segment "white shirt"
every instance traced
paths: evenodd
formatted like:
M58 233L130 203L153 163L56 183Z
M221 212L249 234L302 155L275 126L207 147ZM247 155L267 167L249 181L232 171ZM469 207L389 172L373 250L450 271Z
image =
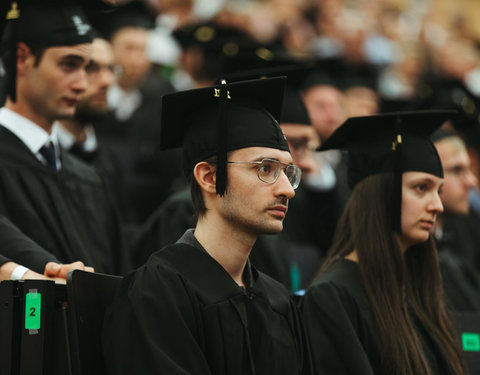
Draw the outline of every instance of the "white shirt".
M57 170L60 170L61 164L59 157L59 148L55 129L52 128L52 133L50 134L42 128L30 120L15 112L7 108L3 107L0 110L0 126L4 127L10 131L20 139L37 158L40 161L46 165L46 161L39 151L42 147L50 142L53 144L56 152L56 160Z
M75 136L62 126L60 122L54 121L53 128L55 131L58 142L62 149L70 150L76 142ZM95 131L92 125L87 125L84 130L86 137L85 141L81 145L83 151L88 152L93 152L98 148L98 144Z

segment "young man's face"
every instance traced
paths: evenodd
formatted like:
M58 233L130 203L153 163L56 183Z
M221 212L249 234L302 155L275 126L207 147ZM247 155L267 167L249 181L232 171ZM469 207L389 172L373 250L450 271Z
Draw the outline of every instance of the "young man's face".
M457 137L447 137L434 143L441 160L444 171L444 176L445 182L441 198L446 212L465 214L469 213L469 190L475 186L477 182L470 168L470 160L465 146L462 141Z
M246 231L255 235L279 233L283 228L283 221L285 217L288 205L288 200L294 197L295 193L287 177L282 171L275 183L265 183L258 178L258 166L254 164L228 164L227 168L228 180L227 191L223 198L219 198L219 207L220 215L235 228ZM259 161L265 158L273 159L288 164L293 162L289 152L275 149L260 147L251 147L234 151L229 154L228 161Z
M107 99L107 92L109 88L115 80L114 70L115 64L113 53L109 44L106 40L96 38L92 44L92 53L91 60L87 67L87 73L88 87L81 96L75 113L81 117L94 117L107 115L109 109Z
M51 122L58 119L69 118L73 116L80 97L87 87L87 81L85 67L90 60L91 50L91 44L81 44L76 46L66 47L55 47L47 48L39 62L35 65L35 57L31 54L26 58L23 72L22 84L20 88L28 106L35 114Z
M137 87L146 76L150 70L152 64L147 55L146 49L148 38L148 31L140 28L126 27L116 32L111 41L112 48L116 62L121 66L122 72L118 82L121 87L127 90Z
M316 172L317 168L316 162L314 158L314 151L319 145L319 141L318 136L312 126L298 124L282 123L280 126L287 139L293 162L296 165L301 169L303 178L312 173Z

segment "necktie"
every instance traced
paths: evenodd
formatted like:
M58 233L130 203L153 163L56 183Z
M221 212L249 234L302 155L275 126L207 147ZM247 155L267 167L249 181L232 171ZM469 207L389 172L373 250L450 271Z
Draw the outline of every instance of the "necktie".
M47 166L54 170L55 172L57 171L56 156L55 148L51 142L49 142L43 146L42 147L39 152L45 159L47 163Z

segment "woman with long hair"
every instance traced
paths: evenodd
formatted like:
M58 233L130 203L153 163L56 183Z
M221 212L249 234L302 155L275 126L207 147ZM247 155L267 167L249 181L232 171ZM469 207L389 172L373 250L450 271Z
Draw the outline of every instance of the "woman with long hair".
M329 138L321 149L345 149L349 151L349 183L353 188L351 196L338 223L334 241L316 280L307 292L302 302L302 308L317 373L337 375L348 374L428 375L446 374L457 375L465 374L460 351L445 305L441 283L437 254L431 233L437 214L444 211L439 197L443 183L443 171L437 152L427 136L446 121L451 114L447 112L413 112L350 119Z

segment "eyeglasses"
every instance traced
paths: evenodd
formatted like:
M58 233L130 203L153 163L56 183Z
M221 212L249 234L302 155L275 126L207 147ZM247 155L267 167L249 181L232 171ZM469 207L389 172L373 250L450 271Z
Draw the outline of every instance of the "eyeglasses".
M86 72L90 77L97 76L103 71L107 71L114 75L115 77L119 77L122 72L122 67L116 64L100 64L92 60L89 63L85 68Z
M273 184L277 181L280 174L281 170L283 170L289 181L293 189L296 189L299 185L301 178L301 172L300 168L292 164L283 163L277 160L265 158L259 161L253 161L249 162L245 161L229 161L226 163L233 164L257 164L257 173L258 177L261 181L269 184Z

